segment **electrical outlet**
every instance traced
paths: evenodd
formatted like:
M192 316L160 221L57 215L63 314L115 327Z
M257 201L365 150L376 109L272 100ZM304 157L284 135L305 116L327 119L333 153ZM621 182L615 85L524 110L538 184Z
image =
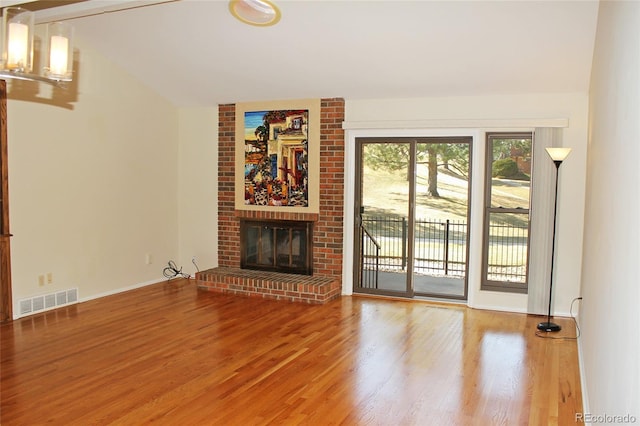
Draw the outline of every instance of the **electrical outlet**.
M52 284L53 280L53 276L51 272L49 272L46 274L47 282L48 284Z
M197 261L197 256L192 256L192 263L196 263Z
M152 264L153 263L153 259L151 254L147 253L145 256L145 264L148 265Z
M42 274L38 276L38 282L39 286L44 286L45 284L45 275Z

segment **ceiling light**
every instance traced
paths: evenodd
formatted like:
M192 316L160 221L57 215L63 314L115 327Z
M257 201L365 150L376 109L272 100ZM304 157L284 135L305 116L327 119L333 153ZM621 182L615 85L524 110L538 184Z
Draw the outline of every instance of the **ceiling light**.
M72 39L73 29L69 24L58 22L48 24L46 39L43 45L43 65L39 71L33 72L34 64L33 56L34 36L34 13L18 7L7 7L2 10L2 24L0 28L2 41L0 63L0 79L8 78L44 82L56 85L72 80L73 64L73 50Z
M272 3L266 0L231 0L229 3L229 9L232 15L241 21L248 24L258 26L268 26L275 25L280 19L281 14L278 8Z

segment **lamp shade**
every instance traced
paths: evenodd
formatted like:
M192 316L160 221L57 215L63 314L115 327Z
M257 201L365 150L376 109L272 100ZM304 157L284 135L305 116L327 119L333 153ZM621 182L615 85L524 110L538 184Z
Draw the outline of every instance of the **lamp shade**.
M551 148L547 147L549 148L545 148L547 152L553 161L558 161L562 162L568 156L571 151L571 148Z
M34 18L33 12L17 7L8 7L3 9L2 26L2 57L0 67L1 70L15 71L20 72L31 72L33 63Z
M55 22L49 24L47 28L47 46L45 59L45 65L43 69L45 77L56 80L69 81L72 79L73 58L73 47L72 43L73 29L71 25L63 22Z

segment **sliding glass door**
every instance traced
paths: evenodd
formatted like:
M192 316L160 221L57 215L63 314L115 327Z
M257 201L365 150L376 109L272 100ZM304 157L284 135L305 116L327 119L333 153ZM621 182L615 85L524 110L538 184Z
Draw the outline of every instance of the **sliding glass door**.
M356 253L355 292L400 296L405 297L421 296L466 299L466 274L467 266L470 158L471 138L465 137L427 138L357 138L356 227L355 231Z

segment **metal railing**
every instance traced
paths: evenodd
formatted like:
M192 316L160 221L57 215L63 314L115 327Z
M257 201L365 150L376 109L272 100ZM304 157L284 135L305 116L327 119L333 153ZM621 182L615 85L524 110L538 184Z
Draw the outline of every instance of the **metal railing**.
M414 272L423 274L462 277L466 276L467 250L467 225L466 221L416 219L415 224L414 237L415 241L414 248L415 255ZM405 271L407 266L408 228L408 221L405 217L389 216L362 216L363 241L362 263L368 268L385 271ZM488 278L503 281L526 281L526 272L528 229L527 225L490 223ZM376 250L365 249L365 237L375 242Z
M415 240L414 250L415 254L414 270L419 273L464 276L466 272L466 258L467 224L463 221L437 221L420 219L415 222L414 236ZM379 268L390 271L397 270L406 270L407 263L408 221L403 217L385 216L387 217L363 217L362 225L379 244L380 248L378 256Z
M361 253L360 260L361 264L360 270L362 275L360 285L364 288L378 288L378 276L380 264L379 263L381 246L371 234L367 230L362 224L360 227Z
M489 228L488 254L489 262L487 269L487 279L497 281L522 282L526 282L527 267L528 233L528 228L527 224L523 224L519 225L515 224L490 223Z

